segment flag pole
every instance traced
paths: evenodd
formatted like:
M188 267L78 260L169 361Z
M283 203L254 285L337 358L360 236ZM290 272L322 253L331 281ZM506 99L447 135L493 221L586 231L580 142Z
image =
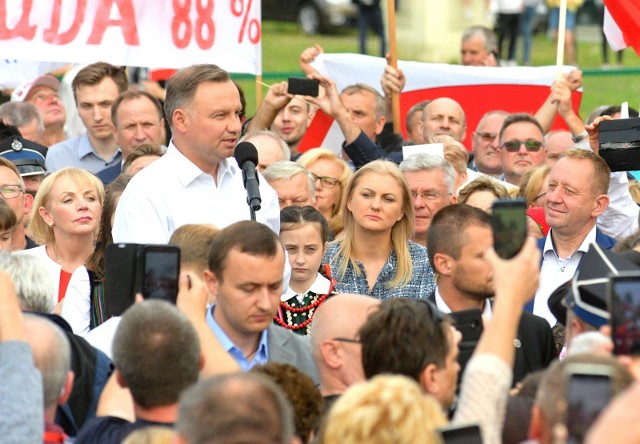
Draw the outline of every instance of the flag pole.
M395 12L395 0L387 0L388 29L389 41L390 65L397 70L397 60L398 62L397 53L396 35ZM392 105L393 125L394 133L399 134L401 131L400 108L400 94L394 92L392 95Z
M566 25L567 0L561 0L559 10L558 36L557 41L556 75L556 80L562 79L564 60L565 35Z

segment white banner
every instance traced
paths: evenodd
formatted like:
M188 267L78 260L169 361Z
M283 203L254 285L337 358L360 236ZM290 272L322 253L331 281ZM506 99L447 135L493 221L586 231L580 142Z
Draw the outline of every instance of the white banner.
M216 63L228 71L239 73L261 74L261 0L0 0L0 44L2 59L88 63L105 61L113 64L154 68L179 68L198 63Z

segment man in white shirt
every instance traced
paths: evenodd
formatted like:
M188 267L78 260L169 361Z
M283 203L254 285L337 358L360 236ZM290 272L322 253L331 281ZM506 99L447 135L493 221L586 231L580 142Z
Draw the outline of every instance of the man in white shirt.
M539 287L533 302L528 304L526 309L546 319L552 327L557 321L549 309L547 301L554 290L572 278L584 253L588 250L590 244L595 242L603 248L609 249L616 243L613 239L601 233L596 227L596 221L609 205L609 198L607 194L610 178L610 170L603 159L591 151L579 149L571 149L552 167L549 177L545 214L546 220L551 229L546 237L539 240L539 246L542 250L543 256Z
M166 243L176 228L187 223L208 223L223 228L237 221L251 219L242 178L242 171L232 156L241 131L240 115L242 107L238 90L227 72L215 65L194 65L178 72L168 82L165 104L165 114L170 122L173 138L165 155L136 175L123 193L116 210L113 234L114 242ZM264 180L260 180L261 208L256 214L256 221L267 224L274 232L279 233L279 207L276 193Z

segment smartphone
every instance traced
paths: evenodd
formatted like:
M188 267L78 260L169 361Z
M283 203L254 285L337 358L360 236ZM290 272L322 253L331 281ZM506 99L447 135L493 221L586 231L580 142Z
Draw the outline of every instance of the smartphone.
M311 79L295 77L288 77L288 88L287 93L295 95L304 95L308 96L317 97L319 93L319 81L315 79Z
M180 269L180 251L179 247L168 245L145 245L140 253L139 265L141 272L141 284L140 291L145 299L160 299L175 303L177 298L178 288L178 281Z
M515 256L521 249L527 237L527 231L526 206L525 199L498 199L493 203L492 210L492 224L494 243L494 249L499 256L505 259L509 259Z
M445 444L483 444L479 425L475 424L468 424L464 425L443 427L438 430L444 443Z
M566 384L567 418L567 429L568 435L567 444L577 444L583 442L589 429L600 413L609 403L614 394L612 379L612 370L610 366L599 364L570 364L565 368Z
M460 366L460 371L458 374L458 389L460 386L465 368L472 356L483 330L482 314L480 309L472 309L449 313L449 316L453 319L455 328L461 333L462 337L461 341L458 346L459 351L457 360Z
M132 305L135 299L136 267L137 267L139 244L114 243L107 246L105 252L105 270L104 291L105 319L115 316L120 316L128 307Z
M608 307L611 318L611 330L612 340L614 344L614 354L619 355L640 355L640 271L634 272L622 272L618 275L609 276L607 296Z
M462 337L460 345L463 346L467 344L473 344L474 348L480 337L483 330L482 314L480 309L471 309L469 310L464 310L450 313L449 316L453 318L455 327L462 335Z

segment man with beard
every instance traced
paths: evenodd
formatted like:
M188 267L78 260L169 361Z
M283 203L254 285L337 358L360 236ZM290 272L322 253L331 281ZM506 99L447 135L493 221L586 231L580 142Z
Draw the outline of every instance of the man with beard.
M429 248L429 260L438 276L436 289L431 299L441 311L448 313L480 308L484 318L490 319L492 315L490 298L494 296L494 286L491 268L484 255L492 246L492 235L490 217L486 212L467 205L458 204L448 206L442 209L434 216L427 237ZM513 342L516 349L513 380L514 385L529 373L545 368L556 356L551 329L545 319L524 312L519 323L518 338Z

